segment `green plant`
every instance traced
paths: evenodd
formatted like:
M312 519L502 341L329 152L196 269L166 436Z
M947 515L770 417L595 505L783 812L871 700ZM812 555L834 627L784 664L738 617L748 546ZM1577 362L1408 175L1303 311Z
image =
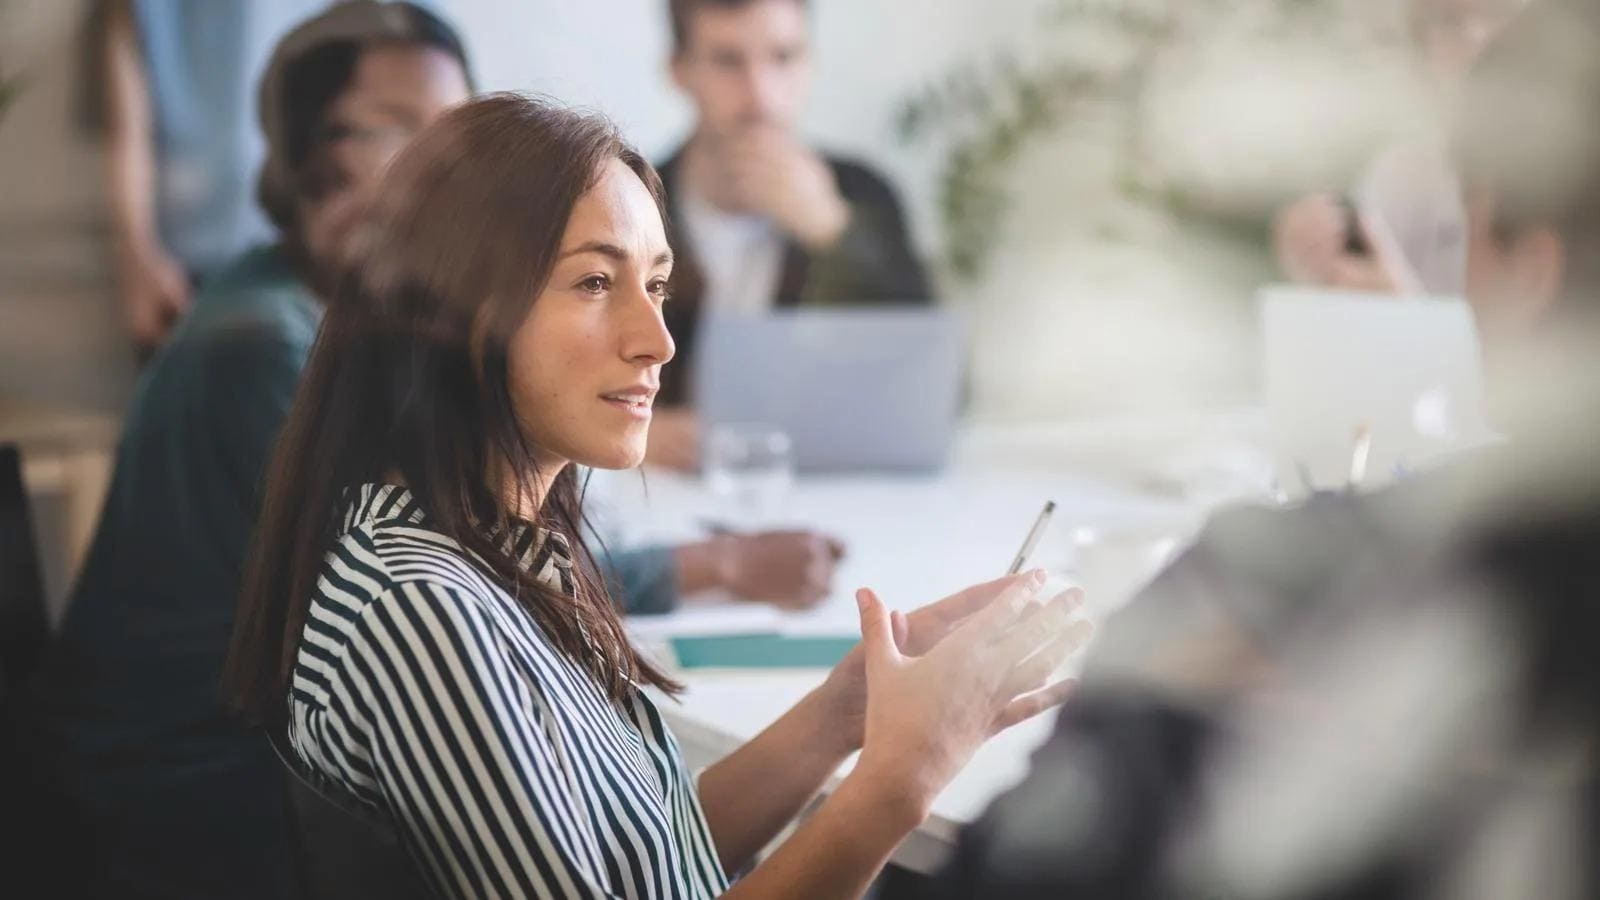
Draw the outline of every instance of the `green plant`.
M949 142L939 179L938 208L945 232L944 262L953 275L969 282L981 274L1012 201L1006 182L1012 164L1032 142L1061 132L1074 113L1092 108L1110 113L1119 171L1115 185L1125 197L1185 216L1196 215L1193 204L1149 169L1143 159L1139 110L1153 68L1161 56L1221 19L1241 20L1264 37L1326 26L1329 14L1338 14L1338 0L1082 0L1054 0L1041 12L1040 31L1051 38L1052 51L1030 63L999 54L986 63L964 63L906 100L897 113L896 129L903 143L942 138Z

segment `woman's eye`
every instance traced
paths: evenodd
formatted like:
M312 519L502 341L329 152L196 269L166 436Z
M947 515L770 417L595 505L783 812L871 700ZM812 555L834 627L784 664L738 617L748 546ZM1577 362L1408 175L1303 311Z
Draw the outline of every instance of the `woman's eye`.
M659 279L651 282L648 286L651 294L664 302L669 299L671 295L668 286L668 282L664 279Z
M604 292L609 286L609 281L605 276L595 275L584 279L578 284L579 288L587 292L596 294Z

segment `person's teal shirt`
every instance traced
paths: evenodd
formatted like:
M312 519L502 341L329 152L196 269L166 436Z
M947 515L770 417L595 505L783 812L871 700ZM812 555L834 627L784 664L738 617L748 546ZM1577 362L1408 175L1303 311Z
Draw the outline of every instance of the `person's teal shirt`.
M93 838L92 863L101 887L125 896L284 896L290 871L283 792L267 749L221 707L218 685L267 458L290 405L319 323L322 309L303 287L281 249L261 247L220 271L140 379L116 454L115 470L102 517L60 634L37 684L41 742L54 758L65 801Z

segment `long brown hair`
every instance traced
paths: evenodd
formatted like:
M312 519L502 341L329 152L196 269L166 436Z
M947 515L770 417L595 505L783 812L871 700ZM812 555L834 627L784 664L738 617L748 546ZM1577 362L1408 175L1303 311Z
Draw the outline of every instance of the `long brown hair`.
M508 341L549 278L571 210L608 160L619 159L641 178L665 216L660 179L607 120L520 95L496 93L447 112L401 152L384 179L360 261L338 279L300 388L269 467L263 514L247 567L224 679L224 695L238 709L269 724L283 721L290 676L319 572L332 545L343 496L353 485L402 478L433 527L475 554L488 576L520 600L556 648L589 672L613 699L623 699L637 681L676 691L676 685L632 648L583 539L581 493L572 464L555 477L533 524L564 534L574 546L578 587L575 599L545 585L518 565L501 537L518 524L499 473L510 472L522 497L540 477L539 464L515 414L508 382Z

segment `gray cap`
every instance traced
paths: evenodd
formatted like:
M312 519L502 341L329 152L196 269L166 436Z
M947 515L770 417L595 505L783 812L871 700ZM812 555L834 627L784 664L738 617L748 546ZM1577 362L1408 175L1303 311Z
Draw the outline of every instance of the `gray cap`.
M286 72L294 60L324 45L348 41L363 44L418 41L422 36L416 13L426 11L407 3L379 2L375 0L342 0L331 5L322 13L299 24L278 42L260 82L258 100L260 123L266 146L258 183L258 199L270 218L281 227L286 225L296 196L295 175L288 158L286 113L284 96Z

